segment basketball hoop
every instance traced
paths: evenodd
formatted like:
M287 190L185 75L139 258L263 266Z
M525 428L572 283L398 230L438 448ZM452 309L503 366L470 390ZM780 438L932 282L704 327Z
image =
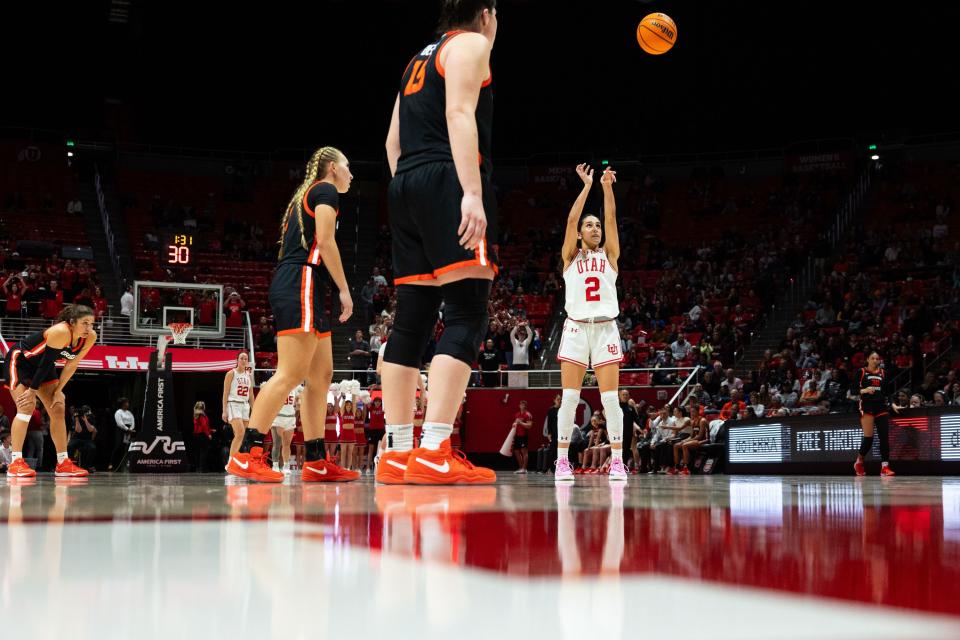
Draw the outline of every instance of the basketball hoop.
M186 343L187 336L194 326L189 323L172 323L166 326L171 331L173 338L173 343L176 345L182 345Z

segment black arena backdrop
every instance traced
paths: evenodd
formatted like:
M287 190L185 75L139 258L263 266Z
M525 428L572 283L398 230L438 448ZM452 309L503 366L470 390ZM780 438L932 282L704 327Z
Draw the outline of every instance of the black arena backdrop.
M846 414L769 418L734 422L729 425L726 471L733 473L850 474L862 437L858 414ZM890 416L890 435L891 465L896 471L914 474L960 474L960 408L929 408L904 411ZM876 439L866 461L869 474L879 470L879 447Z

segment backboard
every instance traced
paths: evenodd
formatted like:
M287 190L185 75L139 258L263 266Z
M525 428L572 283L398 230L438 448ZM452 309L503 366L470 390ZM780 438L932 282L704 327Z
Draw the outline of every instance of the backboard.
M225 332L225 317L223 312L224 298L224 289L222 285L148 281L134 281L134 310L131 322L131 333L138 335L169 335L168 324L176 322L190 322L193 326L191 337L222 338Z

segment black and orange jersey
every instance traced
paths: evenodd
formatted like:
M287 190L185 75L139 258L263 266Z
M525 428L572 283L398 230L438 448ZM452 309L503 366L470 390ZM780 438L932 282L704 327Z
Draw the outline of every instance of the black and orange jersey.
M439 60L440 54L444 46L463 31L452 31L446 33L437 41L427 46L410 61L403 75L399 93L399 122L401 155L398 162L397 173L403 172L427 163L453 161L446 118L445 70ZM492 75L488 75L481 88L475 113L478 135L481 171L489 176L492 170L491 153L493 109Z
M879 369L875 372L871 372L866 368L861 368L856 376L857 384L857 390L872 387L879 390L869 394L861 394L861 406L869 408L882 408L886 406L886 402L884 394L884 377L883 370Z
M298 216L293 213L289 216L283 230L281 251L278 265L288 264L320 266L321 258L316 238L315 208L321 205L327 205L333 208L339 216L339 194L335 186L329 183L317 181L305 193L302 201L303 213L302 217L304 229L302 237L306 239L308 248L304 248L301 241L301 234Z
M47 343L46 334L55 324L49 328L29 335L21 339L10 351L17 350L21 351L21 356L27 360L38 360L43 356ZM63 360L72 361L80 354L83 349L86 342L86 338L80 338L76 345L68 345L62 348L58 356L58 360Z

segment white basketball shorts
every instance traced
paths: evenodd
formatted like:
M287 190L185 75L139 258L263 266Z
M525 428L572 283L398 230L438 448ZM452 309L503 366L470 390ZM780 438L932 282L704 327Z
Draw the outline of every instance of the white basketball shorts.
M292 430L296 428L296 416L289 416L279 415L275 418L272 426L284 430Z
M582 366L596 368L606 365L621 362L623 357L620 345L620 337L616 322L612 321L597 323L590 323L578 322L569 318L565 320L562 332L561 343L557 357L558 361L565 361L574 363Z
M228 422L238 418L245 421L249 421L250 411L250 406L248 402L238 402L228 401L227 406L227 412Z

